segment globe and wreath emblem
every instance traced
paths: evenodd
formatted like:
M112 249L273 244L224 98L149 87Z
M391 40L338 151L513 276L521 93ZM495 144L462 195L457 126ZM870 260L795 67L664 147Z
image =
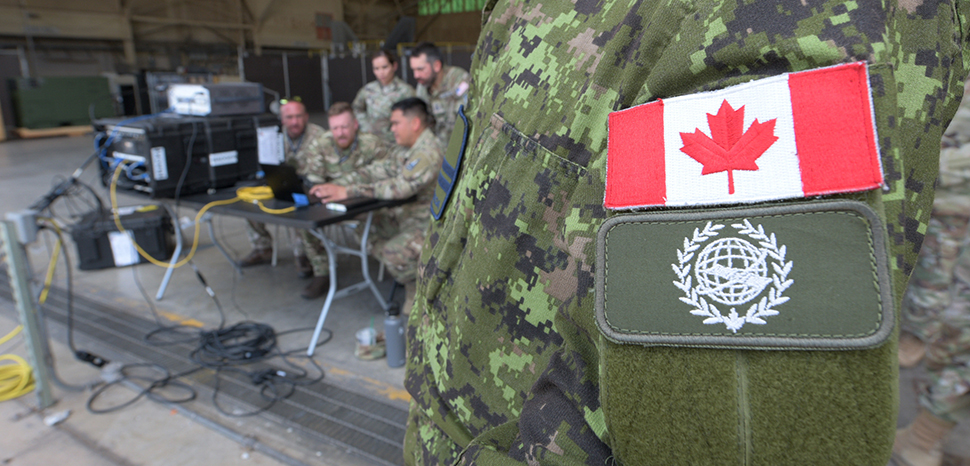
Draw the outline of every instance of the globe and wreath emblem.
M678 279L672 282L686 294L679 300L692 306L691 314L705 317L703 324L722 324L735 333L746 324L766 325L765 318L779 314L775 307L790 300L784 293L794 282L789 277L793 263L786 260L787 247L783 245L779 246L774 233L766 234L762 225L754 225L746 219L730 226L742 237L726 237L712 239L720 235L725 225L708 222L703 230L695 228L692 236L684 238L684 248L677 250L678 260L672 267ZM738 307L752 303L741 315L738 311ZM726 315L716 304L731 307Z

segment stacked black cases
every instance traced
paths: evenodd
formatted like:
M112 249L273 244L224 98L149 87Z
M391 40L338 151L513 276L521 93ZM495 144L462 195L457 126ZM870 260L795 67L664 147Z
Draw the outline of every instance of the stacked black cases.
M99 120L95 125L96 130L103 131L101 140L109 144L105 153L107 160L123 159L135 163L119 177L118 187L145 192L153 198L171 198L232 186L238 181L254 178L259 170L259 149L257 129L263 127L278 127L278 118L272 114L217 117L200 117L164 114L151 118L129 122L114 120ZM101 163L106 185L114 174L108 163Z

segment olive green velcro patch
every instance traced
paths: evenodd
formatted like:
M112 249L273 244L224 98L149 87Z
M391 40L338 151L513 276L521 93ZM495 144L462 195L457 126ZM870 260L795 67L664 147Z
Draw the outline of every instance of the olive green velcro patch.
M886 250L879 219L868 205L852 201L833 201L707 211L660 212L613 217L604 223L598 234L596 281L596 316L601 332L614 342L653 345L759 349L842 349L867 348L879 345L890 336L894 323Z

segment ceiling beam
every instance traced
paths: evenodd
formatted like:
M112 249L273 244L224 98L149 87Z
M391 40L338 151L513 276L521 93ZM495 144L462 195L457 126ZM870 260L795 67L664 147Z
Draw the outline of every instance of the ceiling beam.
M251 29L252 25L237 23L228 23L180 19L155 17L151 16L135 15L131 15L132 22L155 24L179 25L188 26L204 27L222 29Z

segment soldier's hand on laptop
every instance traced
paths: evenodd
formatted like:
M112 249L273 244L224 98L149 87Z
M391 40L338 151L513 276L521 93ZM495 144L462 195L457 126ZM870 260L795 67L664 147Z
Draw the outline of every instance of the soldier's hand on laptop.
M341 201L347 199L347 187L334 184L327 183L325 184L319 184L312 187L309 192L310 194L319 198L324 203Z

